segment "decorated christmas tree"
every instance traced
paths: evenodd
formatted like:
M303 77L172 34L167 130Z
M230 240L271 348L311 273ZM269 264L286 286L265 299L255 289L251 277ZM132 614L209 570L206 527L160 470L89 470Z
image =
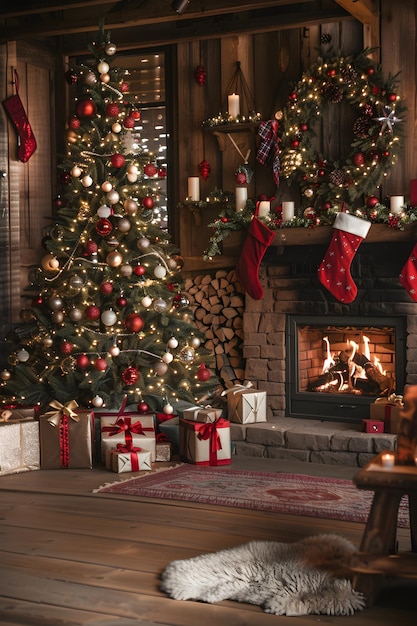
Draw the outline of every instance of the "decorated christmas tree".
M212 368L213 357L204 347L204 338L195 326L189 300L182 290L181 261L166 230L161 227L157 208L166 171L152 156L138 147L137 134L141 113L135 96L129 92L128 73L113 66L116 50L107 33L101 30L97 41L91 45L91 61L66 71L65 78L76 92L66 134L67 152L60 166L59 180L60 192L55 201L55 214L48 234L43 241L45 252L39 267L31 272L26 294L28 304L21 311L21 321L4 341L8 355L7 367L1 372L1 393L4 401L45 406L53 399L63 403L76 400L80 406L118 408L126 395L144 411L148 408L172 413L178 400L197 402L208 398L219 383Z

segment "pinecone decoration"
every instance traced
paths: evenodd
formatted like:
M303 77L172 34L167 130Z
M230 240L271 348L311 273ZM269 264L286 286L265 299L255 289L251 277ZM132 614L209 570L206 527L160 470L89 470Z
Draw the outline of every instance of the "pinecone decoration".
M332 170L329 175L329 181L333 184L337 186L340 186L344 184L346 178L345 173L345 172L341 169L335 168L337 169Z
M323 44L328 44L331 42L332 38L331 34L327 33L323 33L320 38L320 42Z
M363 106L363 111L365 115L372 117L374 116L374 110L372 105L368 103Z
M359 116L355 121L353 125L353 129L354 135L361 139L365 139L369 137L369 131L371 127L372 123L372 119L368 116Z
M343 98L343 92L338 86L328 82L323 87L322 92L323 96L327 98L329 102L337 104L341 102Z
M341 73L341 75L343 79L347 84L351 84L357 81L359 75L356 69L351 66L349 66L345 68L342 68Z
M199 171L200 175L205 182L208 178L211 171L211 167L207 160L204 160L199 163Z

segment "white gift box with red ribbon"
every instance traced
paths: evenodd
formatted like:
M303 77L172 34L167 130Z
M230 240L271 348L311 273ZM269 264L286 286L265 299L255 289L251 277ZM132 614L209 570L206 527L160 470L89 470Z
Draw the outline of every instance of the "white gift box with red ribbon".
M227 417L231 422L243 424L265 422L267 421L266 410L266 403L267 395L266 391L262 391L250 389L251 385L249 382L248 385L237 385L222 392L227 397L228 413Z

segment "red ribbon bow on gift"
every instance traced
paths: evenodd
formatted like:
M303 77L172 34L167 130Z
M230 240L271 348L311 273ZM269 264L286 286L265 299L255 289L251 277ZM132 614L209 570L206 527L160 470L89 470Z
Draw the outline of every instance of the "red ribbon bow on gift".
M117 434L124 433L125 437L125 441L126 445L131 446L132 444L134 434L146 435L145 431L149 431L153 432L155 430L151 427L143 427L141 422L139 420L132 424L130 417L121 418L120 416L113 425L107 426L102 429L105 432L109 432L109 437L113 436Z
M226 421L220 418L215 422L203 423L199 429L197 437L201 440L205 440L210 439L209 455L209 459L210 464L217 460L217 451L223 448L222 447L220 437L216 427L223 425Z
M139 471L139 462L138 453L142 451L142 448L138 447L131 446L129 445L127 446L123 444L117 444L116 448L117 452L126 453L130 454L131 467L132 471Z

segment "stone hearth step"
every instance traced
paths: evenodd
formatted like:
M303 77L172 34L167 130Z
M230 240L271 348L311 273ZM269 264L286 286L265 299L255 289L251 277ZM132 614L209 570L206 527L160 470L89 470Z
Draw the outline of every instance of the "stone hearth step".
M281 417L277 417L263 423L242 425L242 424L231 423L231 436L234 454L240 456L255 457L358 467L362 467L372 460L375 455L385 450L394 450L397 436L389 433L366 433L361 431L361 426L356 424Z

